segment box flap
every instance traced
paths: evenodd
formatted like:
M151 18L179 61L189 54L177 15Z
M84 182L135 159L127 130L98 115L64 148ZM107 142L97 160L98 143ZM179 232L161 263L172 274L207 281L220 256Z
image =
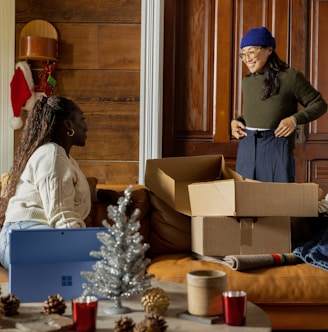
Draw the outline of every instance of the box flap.
M244 182L235 182L236 190L236 215L241 216L291 216L295 217L300 216L318 216L318 185L313 183L279 183L257 182L252 182L244 181Z
M228 167L224 166L222 169L222 177L219 179L217 180L232 179L236 181L244 181L243 177L240 174Z
M147 160L145 178L145 186L175 210L186 215L191 215L190 202L189 198L188 185L194 182L200 182L219 179L223 176L222 171L224 167L224 157L221 155L205 155L201 156L181 157L155 159Z
M262 217L271 216L288 216L292 217L311 216L318 216L318 185L313 183L274 183L250 181L238 181L232 180L225 180L197 183L193 183L188 186L191 205L191 210L192 216L241 216L245 217L252 216Z
M147 164L147 181L145 181L145 185L149 188L153 188L152 190L157 196L168 204L172 207L174 207L175 203L174 199L175 195L175 181L169 176L161 169L157 167L155 163L153 164Z
M165 174L173 179L177 181L186 181L193 182L213 180L221 178L222 168L222 163L224 163L224 159L222 155L206 155L202 156L180 157L174 157L157 159L153 159L147 160L145 177L148 179L151 169L159 169Z
M208 182L196 183L191 184L188 186L191 205L191 210L192 216L233 216L236 214L235 197L235 181L231 179L227 180L215 181Z

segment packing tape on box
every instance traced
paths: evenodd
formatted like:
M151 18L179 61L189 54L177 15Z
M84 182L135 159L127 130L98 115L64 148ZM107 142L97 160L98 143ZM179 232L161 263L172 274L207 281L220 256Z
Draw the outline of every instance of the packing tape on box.
M240 243L242 247L245 246L252 246L252 240L254 224L256 222L256 218L242 218L239 220L240 224Z

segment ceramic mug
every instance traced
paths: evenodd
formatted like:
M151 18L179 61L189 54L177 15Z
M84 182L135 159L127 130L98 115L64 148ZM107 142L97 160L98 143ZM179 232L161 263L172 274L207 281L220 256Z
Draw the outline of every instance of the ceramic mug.
M198 270L194 271L190 271L187 275L187 293L188 311L191 315L200 316L211 316L222 315L223 313L222 293L226 290L226 273L218 270Z

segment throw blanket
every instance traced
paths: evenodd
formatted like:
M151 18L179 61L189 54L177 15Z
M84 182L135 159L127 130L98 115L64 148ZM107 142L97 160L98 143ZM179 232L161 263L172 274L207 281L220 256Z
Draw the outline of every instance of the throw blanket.
M303 261L308 264L328 271L328 225L324 233L319 235L314 239L309 241L302 246L296 248L293 252L295 256L299 257Z
M197 254L193 255L198 259L217 263L225 265L229 267L234 270L240 271L264 267L286 265L292 265L297 264L302 262L302 260L292 253L284 253L280 254L263 254L241 255L215 256L204 256Z

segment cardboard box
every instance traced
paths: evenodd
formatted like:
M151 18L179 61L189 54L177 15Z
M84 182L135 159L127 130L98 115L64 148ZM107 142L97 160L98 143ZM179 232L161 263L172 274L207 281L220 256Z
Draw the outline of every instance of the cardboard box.
M203 156L179 157L146 160L145 183L146 187L170 206L177 211L187 215L191 215L191 210L189 198L188 185L195 182L202 182L241 176L229 168L225 167L224 158L222 155L205 155Z
M229 179L229 180L195 183L188 185L192 216L259 216L257 217L272 216L310 217L318 215L318 185L313 183L274 183L251 181L240 181L240 179Z
M243 254L262 254L287 253L291 251L291 244L290 221L290 217L270 217L248 218L226 217L216 216L218 217L192 217L192 251L201 255L214 256L221 256Z
M272 183L244 180L241 175L226 166L223 155L205 155L201 156L179 157L146 160L145 185L156 195L178 212L191 216L276 216L309 217L318 215L318 185L313 183Z

